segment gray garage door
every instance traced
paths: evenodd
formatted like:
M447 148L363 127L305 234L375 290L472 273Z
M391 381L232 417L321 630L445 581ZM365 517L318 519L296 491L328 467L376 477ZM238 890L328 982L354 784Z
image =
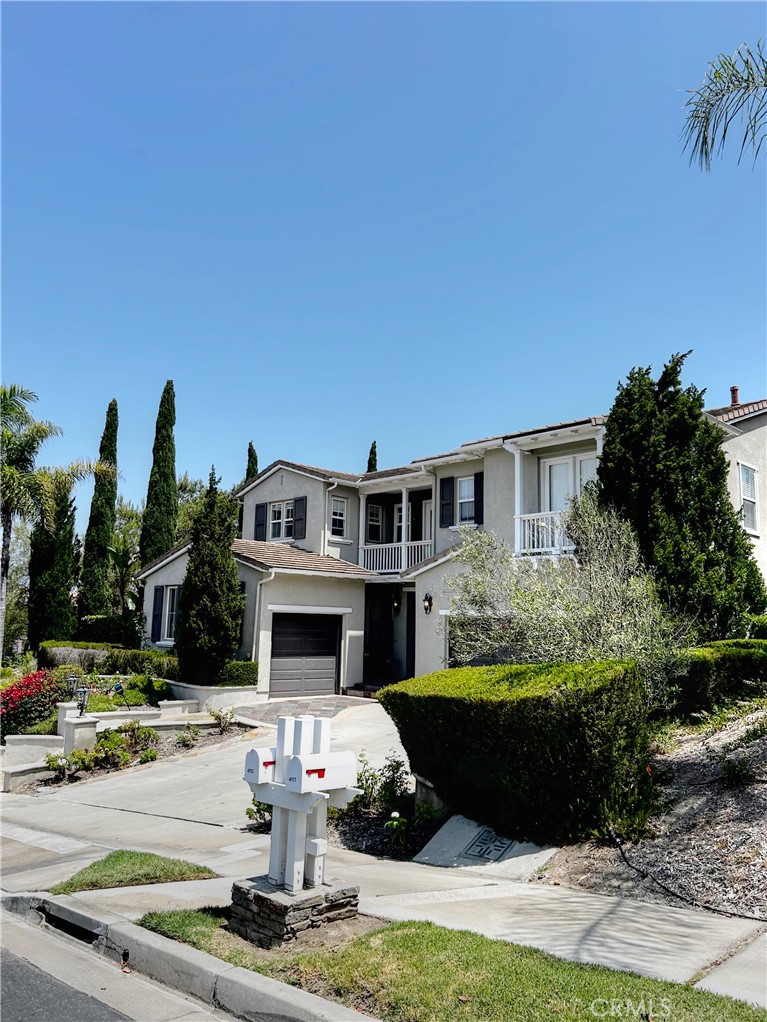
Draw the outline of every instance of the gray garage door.
M272 626L272 655L270 673L270 697L333 694L337 691L338 659L341 617L336 615L274 614Z

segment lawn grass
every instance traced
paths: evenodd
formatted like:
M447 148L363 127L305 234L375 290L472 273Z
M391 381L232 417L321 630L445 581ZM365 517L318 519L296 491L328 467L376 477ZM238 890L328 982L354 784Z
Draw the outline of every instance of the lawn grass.
M563 1022L591 1022L601 1017L669 1019L678 1022L764 1022L767 1013L747 1004L671 982L658 981L597 966L567 962L537 950L421 922L396 923L367 934L340 948L291 956L246 949L242 942L222 929L227 917L222 908L146 914L138 924L235 964L305 988L391 1022L537 1022L546 1018Z
M128 850L119 850L111 853L81 870L69 879L51 888L52 894L68 894L80 891L191 880L215 878L219 875L208 868L182 860L168 858L154 854Z

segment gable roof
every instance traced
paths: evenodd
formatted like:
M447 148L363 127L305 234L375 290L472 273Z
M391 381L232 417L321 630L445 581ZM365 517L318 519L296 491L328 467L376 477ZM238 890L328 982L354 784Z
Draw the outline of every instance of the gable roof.
M233 492L235 497L242 495L279 468L284 468L317 478L323 481L342 480L351 483L357 483L361 477L362 473L355 474L296 463L282 459L278 459L270 464L256 476L247 480Z
M724 406L707 410L707 414L711 415L723 422L729 422L746 417L759 412L767 412L767 398L763 398L754 401L733 405Z

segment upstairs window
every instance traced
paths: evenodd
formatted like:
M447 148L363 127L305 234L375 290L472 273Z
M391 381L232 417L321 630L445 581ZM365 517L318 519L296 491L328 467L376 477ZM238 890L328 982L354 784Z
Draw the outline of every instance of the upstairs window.
M739 467L740 471L740 483L743 526L749 533L758 533L757 483L756 476L756 468L740 463Z
M382 539L383 510L380 505L369 504L367 510L367 541L370 543L380 543Z
M475 506L474 477L458 478L458 523L462 524L474 522L475 516Z
M270 505L270 539L274 540L285 539L292 539L294 534L294 501L287 501L277 502Z
M333 497L331 509L331 536L344 538L346 529L347 502L346 498Z

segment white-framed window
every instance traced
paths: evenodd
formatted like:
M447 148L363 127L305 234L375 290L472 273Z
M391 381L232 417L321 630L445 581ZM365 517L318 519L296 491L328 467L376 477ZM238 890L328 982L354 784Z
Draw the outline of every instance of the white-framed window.
M474 476L458 478L458 524L473 523L475 515L474 488Z
M743 525L746 531L755 534L759 531L757 485L757 469L744 463L739 463L740 488Z
M173 641L175 638L175 632L178 613L179 586L167 586L165 589L165 610L162 634L162 641Z
M331 497L331 536L344 538L346 530L347 504L346 498L336 497Z
M368 504L367 509L367 541L370 543L380 543L382 538L383 514L383 510L382 506L373 504Z
M271 540L288 539L293 538L294 530L294 502L290 500L273 503L270 506L270 530L269 534Z

